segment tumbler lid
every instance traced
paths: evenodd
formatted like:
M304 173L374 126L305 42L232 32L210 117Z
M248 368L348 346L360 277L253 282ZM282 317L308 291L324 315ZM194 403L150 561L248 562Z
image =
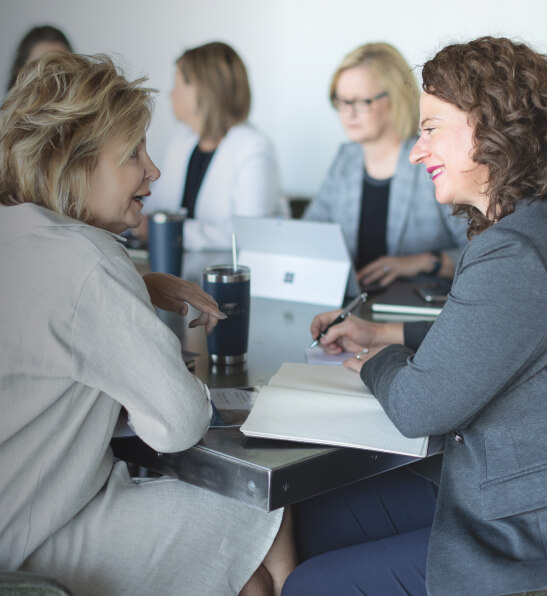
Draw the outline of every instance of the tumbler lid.
M178 210L173 212L161 210L156 211L152 212L149 216L154 222L159 223L165 223L169 221L180 222L185 221L187 213L187 208L182 208Z
M250 268L245 266L238 266L237 270L234 270L232 265L213 265L205 268L203 272L203 280L212 283L228 283L249 281L250 277Z

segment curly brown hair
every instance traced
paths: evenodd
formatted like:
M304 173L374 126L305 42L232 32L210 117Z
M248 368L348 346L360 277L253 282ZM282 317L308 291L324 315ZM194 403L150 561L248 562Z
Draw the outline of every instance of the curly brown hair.
M513 213L517 201L527 198L547 199L547 56L536 52L523 43L517 43L505 38L482 37L467 43L448 45L424 65L422 74L424 91L456 106L470 115L470 120L474 125L475 162L486 165L489 170L486 193L489 199L489 206L486 216L473 206L457 206L453 213L467 215L469 223L468 237L472 237L489 227L493 222Z

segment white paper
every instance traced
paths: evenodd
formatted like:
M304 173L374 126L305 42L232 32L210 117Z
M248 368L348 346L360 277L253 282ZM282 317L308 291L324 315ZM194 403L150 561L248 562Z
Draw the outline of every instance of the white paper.
M427 454L428 438L424 437L410 439L403 436L393 424L377 400L364 385L356 373L345 368L326 365L316 365L285 363L267 386L261 389L255 404L241 430L245 435L375 450L423 457Z
M251 409L255 401L258 394L256 391L233 388L210 388L210 392L211 398L215 406L220 410L229 410L234 409L247 411Z
M342 365L344 361L354 356L354 353L342 352L334 355L325 353L322 348L318 346L314 348L307 348L305 352L306 362L310 364Z

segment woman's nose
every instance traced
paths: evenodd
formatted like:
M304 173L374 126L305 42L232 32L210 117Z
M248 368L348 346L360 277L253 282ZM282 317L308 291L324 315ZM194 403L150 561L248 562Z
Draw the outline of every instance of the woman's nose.
M428 154L429 153L425 146L425 141L424 143L423 137L419 137L415 144L410 153L409 158L410 163L414 164L418 164L423 161Z
M159 169L148 155L148 163L146 167L146 178L151 181L155 181L156 180L160 177L161 173Z

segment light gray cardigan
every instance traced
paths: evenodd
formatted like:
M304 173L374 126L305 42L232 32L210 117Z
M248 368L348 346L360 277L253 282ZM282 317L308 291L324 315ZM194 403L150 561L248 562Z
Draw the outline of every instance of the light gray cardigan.
M448 301L416 352L402 346L389 346L363 366L361 377L380 402L396 426L407 436L446 434L444 458L437 506L430 543L427 572L428 595L498 595L547 588L547 200L520 204L516 211L473 239L462 253Z
M451 207L439 204L435 199L433 185L424 167L410 164L408 156L417 139L411 138L403 143L399 157L396 172L390 184L386 237L387 255L409 255L435 250L444 251L451 257L455 265L463 246L467 244L465 220L451 216ZM357 143L347 143L342 145L318 193L304 214L304 219L315 221L334 222L341 224L350 254L355 261L357 252L362 192L364 176L364 159L363 148Z

